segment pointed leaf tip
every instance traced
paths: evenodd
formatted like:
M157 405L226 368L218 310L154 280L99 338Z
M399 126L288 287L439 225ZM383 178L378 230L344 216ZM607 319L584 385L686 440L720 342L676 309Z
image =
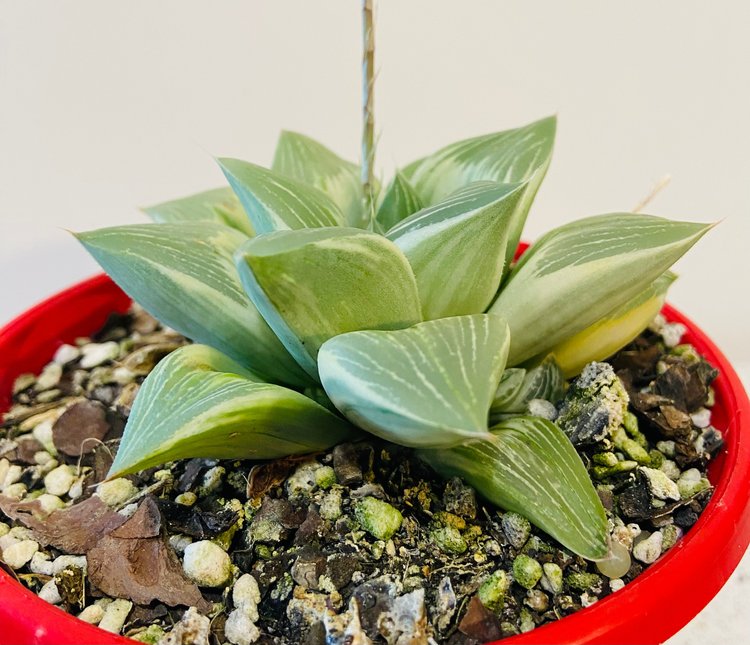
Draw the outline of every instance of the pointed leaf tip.
M252 163L232 158L219 158L217 161L251 221L255 230L258 234L276 231L333 226L341 226L344 222L344 216L334 202L327 196L317 189Z

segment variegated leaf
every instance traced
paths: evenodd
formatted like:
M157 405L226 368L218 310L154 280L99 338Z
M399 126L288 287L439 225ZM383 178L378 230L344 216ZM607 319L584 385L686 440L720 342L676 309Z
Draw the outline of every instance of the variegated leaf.
M399 329L422 321L415 277L407 260L396 246L382 236L351 228L329 228L279 232L257 237L245 243L236 256L240 277L247 293L289 351L310 376L317 378L317 356L319 347L331 337L348 332L365 329Z
M422 203L415 190L401 172L397 171L393 179L383 194L382 200L377 210L376 219L382 230L387 231L404 219L422 209Z
M241 205L237 197L230 187L223 187L202 192L179 199L161 203L142 209L152 220L159 223L200 222L218 222L239 230L249 236L254 234L250 220Z
M224 158L217 160L231 186L237 195L258 234L282 230L336 226L341 226L344 222L344 216L334 202L327 196L316 189L252 163L234 159Z
M431 155L414 162L403 170L425 205L435 204L457 190L477 181L492 181L504 183L527 183L523 199L508 228L508 243L506 262L511 262L529 210L550 163L556 130L556 117L549 117L519 128L476 137L451 144Z
M566 379L579 374L588 363L606 359L633 340L651 323L664 304L668 289L677 276L671 272L666 272L655 281L646 289L590 326L569 339L554 347L550 351L562 369Z
M419 451L420 456L444 477L460 476L491 502L506 510L520 513L567 548L585 558L594 560L606 558L608 551L607 518L601 502L579 456L568 438L554 423L536 417L517 417L490 428L492 439L469 442L451 449Z
M548 356L538 365L530 369L512 368L507 369L502 377L491 406L491 418L504 414L522 414L526 412L529 401L536 399L543 399L555 403L561 398L564 388L564 377L560 367L552 356Z
M233 253L248 238L237 230L215 223L175 223L122 226L97 230L79 234L78 239L116 283L131 297L162 322L197 342L208 344L248 366L268 380L299 385L310 381L288 353L244 292L233 261Z
M370 219L363 211L363 199L360 178L360 170L358 166L341 158L325 146L307 136L295 132L283 131L280 136L271 168L276 172L314 187L326 194L338 205L345 217L347 225L365 229Z
M415 273L424 317L428 320L444 317L484 312L493 300L501 281L505 264L509 228L522 200L526 186L522 184L500 184L492 182L477 182L455 193L441 202L415 213L392 228L387 235L406 255Z
M601 318L638 295L663 273L710 229L711 225L667 220L654 216L635 214L609 214L586 218L562 226L547 233L523 255L490 309L508 320L512 339L508 364L517 365L534 356L546 354L554 347L595 323Z
M509 342L507 324L497 316L478 314L425 322L400 331L361 331L334 337L322 346L318 357L321 382L334 405L355 424L382 438L410 447L432 447L451 446L464 441L487 436L487 417L490 405L503 369Z
M202 345L187 345L171 353L147 376L137 395L109 476L117 477L174 460L193 457L237 459L270 459L324 450L356 434L349 424L300 393L275 385L259 382L256 376L216 350Z

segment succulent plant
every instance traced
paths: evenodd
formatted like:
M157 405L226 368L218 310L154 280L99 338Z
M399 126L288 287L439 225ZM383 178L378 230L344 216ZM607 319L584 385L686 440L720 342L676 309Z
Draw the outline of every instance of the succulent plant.
M361 198L358 168L306 136L283 132L271 170L235 158L218 160L231 186L145 209L157 223L109 228L80 234L78 239L122 288L154 316L196 342L168 354L142 383L110 474L114 477L179 458L196 457L267 459L322 450L365 432L413 448L444 476L460 476L498 506L521 513L579 555L596 560L607 555L606 516L582 462L567 436L551 420L525 415L530 399L556 400L562 394L565 378L577 374L586 363L606 358L641 332L658 310L673 278L668 269L710 226L627 213L601 215L566 224L547 233L512 265L528 210L550 163L556 122L550 117L520 128L458 142L403 168L372 202Z

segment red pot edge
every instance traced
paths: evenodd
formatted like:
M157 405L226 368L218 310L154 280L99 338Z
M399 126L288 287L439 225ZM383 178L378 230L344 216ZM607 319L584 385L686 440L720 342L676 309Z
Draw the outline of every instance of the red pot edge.
M750 479L750 439L740 437L740 428L750 420L750 402L739 378L724 355L692 321L667 304L662 311L670 321L681 322L689 328L687 339L721 371L716 383L717 397L723 408L736 409L728 427L725 470L734 474L719 481L712 499L698 522L677 545L633 582L617 593L562 620L542 626L528 633L496 641L498 645L562 644L649 643L663 642L689 622L713 598L735 569L750 541L750 514L744 511L750 506L750 490L742 484ZM116 645L137 642L121 636L107 633L38 598L35 594L16 582L11 575L0 569L0 616L4 625L12 625L8 643L109 643ZM17 336L22 336L31 323L43 322L50 313L61 308L62 301L81 296L101 298L111 303L111 311L124 312L130 301L105 274L100 274L61 291L23 313L0 330L0 346ZM694 593L679 599L679 608L665 615L663 601L680 589L695 587L699 579L701 583ZM41 624L18 625L18 615L29 615L25 608L48 614L52 630ZM0 393L7 388L7 374L0 373ZM716 567L709 576L701 576L698 570ZM657 575L668 565L670 576ZM710 521L712 531L698 530ZM632 615L638 615L637 627L633 627ZM93 330L104 323L104 318L95 325L92 317ZM648 636L643 633L644 623L648 623ZM650 602L643 603L643 596L648 596Z

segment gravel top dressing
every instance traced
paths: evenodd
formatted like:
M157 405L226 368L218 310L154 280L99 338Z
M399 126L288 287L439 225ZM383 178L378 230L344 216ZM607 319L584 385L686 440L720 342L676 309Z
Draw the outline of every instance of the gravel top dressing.
M501 513L457 478L444 482L408 449L374 439L340 445L320 455L263 462L190 459L104 482L138 387L160 359L187 342L135 307L129 315L113 317L96 337L61 347L39 376L21 375L14 386L14 404L0 427L0 548L5 568L40 597L100 627L144 642L165 644L250 643L364 644L479 643L526 631L579 610L621 589L675 544L696 521L711 496L711 486L705 475L709 459L722 447L721 433L711 426L713 368L679 340L685 328L656 319L652 328L606 363L590 363L558 404L532 399L527 412L555 420L578 448L609 516L612 557L596 564L573 555L516 513ZM630 411L617 419L610 402L617 396L630 396Z

